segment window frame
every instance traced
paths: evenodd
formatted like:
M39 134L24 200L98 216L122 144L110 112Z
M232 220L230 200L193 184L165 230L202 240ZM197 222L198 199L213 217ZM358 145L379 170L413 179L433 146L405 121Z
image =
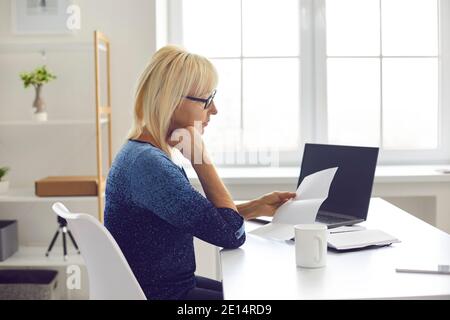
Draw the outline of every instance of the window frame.
M326 0L299 0L300 36L299 71L300 116L299 149L279 153L279 166L298 166L302 156L304 143L328 143L327 90L327 63L326 40ZM450 1L442 0L437 0L439 8L438 26L439 38L438 65L439 86L438 91L438 148L430 150L386 150L381 147L378 162L382 165L409 164L427 164L444 163L450 161ZM168 10L168 43L182 43L183 33L182 8L183 0L167 0ZM253 165L219 164L223 167L248 166ZM242 65L243 57L241 44L241 57L235 57L241 59L241 82L242 80ZM241 106L243 96L241 92ZM209 57L215 59L219 57Z

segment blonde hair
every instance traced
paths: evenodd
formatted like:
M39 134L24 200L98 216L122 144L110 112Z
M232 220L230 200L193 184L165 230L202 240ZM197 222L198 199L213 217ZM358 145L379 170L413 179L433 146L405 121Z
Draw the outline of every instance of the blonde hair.
M188 95L198 97L208 94L216 87L218 80L217 71L208 59L199 55L190 53L178 46L169 45L160 49L155 53L139 78L135 96L133 125L128 135L128 139L136 139L141 135L145 127L156 141L157 146L171 158L171 148L167 142L169 126L173 114L183 98Z

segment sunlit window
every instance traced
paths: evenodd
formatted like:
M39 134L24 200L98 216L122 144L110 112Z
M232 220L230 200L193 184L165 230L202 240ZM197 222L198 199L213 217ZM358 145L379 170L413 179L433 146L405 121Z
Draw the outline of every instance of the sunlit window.
M177 6L178 17L177 38L188 50L207 56L216 66L220 78L216 103L219 114L213 118L204 135L211 152L231 154L256 150L277 149L281 163L297 164L305 142L316 142L357 145L377 146L381 148L381 158L394 151L397 163L402 159L411 162L411 152L429 153L428 159L433 159L434 153L449 149L449 140L444 137L442 128L450 126L442 119L445 95L441 92L444 71L445 61L450 60L449 45L443 46L439 41L450 33L440 23L440 14L450 17L450 5L445 6L443 14L440 0L317 0L313 1L285 0L172 0Z

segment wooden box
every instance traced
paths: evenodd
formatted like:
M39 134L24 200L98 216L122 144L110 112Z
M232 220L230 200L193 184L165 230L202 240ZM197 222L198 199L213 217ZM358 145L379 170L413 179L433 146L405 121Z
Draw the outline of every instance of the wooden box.
M61 196L98 196L98 181L97 176L50 176L37 181L35 181L35 192L36 196L44 197Z

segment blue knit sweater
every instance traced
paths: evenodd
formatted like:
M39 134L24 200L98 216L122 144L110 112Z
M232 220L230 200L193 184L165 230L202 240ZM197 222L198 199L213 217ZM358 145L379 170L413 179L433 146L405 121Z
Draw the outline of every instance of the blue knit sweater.
M194 273L196 269L193 242L193 236L220 247L229 248L237 248L245 242L243 218L234 210L227 208L217 208L206 198L192 187L183 169L179 167L162 151L148 143L129 140L122 148L115 158L108 176L106 187L105 226L116 240L148 299L182 299L187 292L196 285Z

